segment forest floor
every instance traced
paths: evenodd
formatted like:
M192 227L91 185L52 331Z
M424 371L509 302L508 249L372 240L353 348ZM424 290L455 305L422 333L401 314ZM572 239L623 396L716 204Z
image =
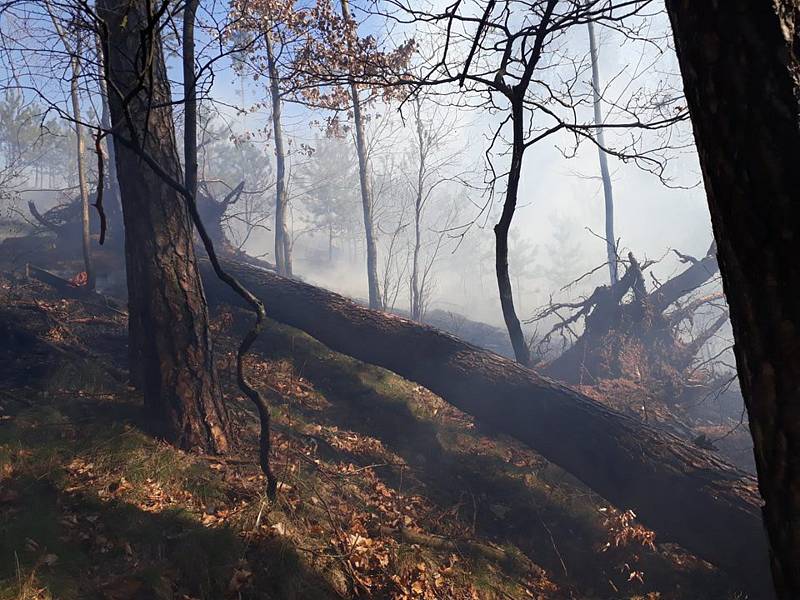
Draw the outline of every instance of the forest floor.
M485 429L428 391L389 372L337 354L297 330L271 322L247 368L273 403L273 464L281 482L277 501L267 503L257 457L257 419L234 385L234 347L250 315L224 307L213 315L220 370L235 431L235 449L222 458L179 451L149 434L140 396L126 384L126 324L123 312L93 303L64 299L43 284L7 273L0 275L0 599L99 598L108 600L257 598L292 599L354 598L491 599L743 599L722 573L638 525L627 507L614 508L565 472L513 440Z

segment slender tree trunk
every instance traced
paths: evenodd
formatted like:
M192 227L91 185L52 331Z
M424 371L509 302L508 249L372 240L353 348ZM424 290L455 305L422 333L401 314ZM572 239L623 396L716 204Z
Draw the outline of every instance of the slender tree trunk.
M496 240L496 259L495 266L502 312L516 358L519 363L527 366L530 361L530 352L514 307L513 294L509 273L508 258L508 240L509 232L516 206L524 151L524 139L522 106L516 100L512 108L513 141L511 165L509 170L507 191L500 220L494 228Z
M366 150L366 143L358 89L354 83L351 87L351 92L353 99L357 151L359 164L359 176L362 200L367 260L368 289L370 308L381 310L382 306L378 275L378 269L377 246L375 233L372 194L369 183L369 165Z
M270 82L270 92L272 104L272 116L273 132L276 162L276 199L275 222L275 250L276 266L279 274L291 276L292 272L291 255L291 245L286 225L287 211L287 201L285 175L286 156L285 152L281 117L282 113L282 108L277 67L275 60L273 44L270 35L265 36Z
M328 261L330 264L333 260L333 226L332 222L329 222L328 227L329 231L328 232Z
M616 240L614 230L614 206L612 185L608 165L607 156L605 150L604 131L601 126L604 122L601 105L599 63L593 21L589 20L587 25L589 37L592 69L592 81L594 116L594 120L597 127L596 131L601 175L603 185L605 208L605 234L610 281L613 286L618 280L618 268L616 246Z
M378 276L378 269L377 246L375 231L373 210L374 204L369 181L369 161L366 148L366 140L362 110L358 87L354 81L350 84L355 130L355 137L359 168L359 177L362 201L366 246L369 304L371 309L383 309ZM341 0L342 12L345 20L351 20L351 15L348 0Z
M94 290L96 282L94 267L92 263L91 248L90 215L90 207L89 194L85 163L85 148L83 132L83 127L80 121L81 116L79 92L78 88L81 68L80 53L82 48L80 36L78 34L76 44L76 53L71 59L71 65L72 73L70 89L76 141L78 179L81 201L82 245L84 264L84 269L87 275L87 282L86 287L90 290Z
M117 143L116 159L119 176L125 228L125 247L129 301L129 348L131 367L143 389L145 403L162 434L184 448L201 448L207 451L224 451L227 447L227 417L215 368L209 330L207 306L199 275L187 202L140 158L140 152L146 154L176 181L182 180L171 106L171 96L158 26L152 26L147 0L97 0L97 10L104 23L103 42L112 123L115 136L128 141Z
M426 158L424 129L421 116L421 102L417 96L415 100L416 116L416 129L419 152L418 177L415 204L415 233L412 266L411 291L412 298L411 307L411 318L417 321L421 321L421 292L419 278L419 259L421 244L421 216L423 200L423 187L425 168L425 158Z
M800 6L796 0L727 0L723 2L667 1L707 194L725 292L731 312L738 372L753 437L760 492L764 499L763 515L769 538L773 580L779 599L800 599L800 301L800 234L797 227L800 222L800 109Z
M415 212L415 234L412 264L411 293L412 294L411 303L411 318L416 321L421 321L421 294L419 278L419 260L421 240L420 214L419 209L419 199L417 199L417 209Z
M186 0L184 7L183 22L183 55L182 59L184 98L184 184L189 193L196 197L197 193L198 179L197 132L197 100L196 77L194 61L195 57L195 45L194 32L198 0Z
M45 4L57 34L70 58L71 73L70 92L76 141L78 184L81 201L82 251L87 279L86 287L90 290L95 290L95 276L91 254L91 237L89 211L89 195L85 167L85 151L81 118L79 90L79 83L81 72L82 37L80 31L75 31L75 48L72 47L66 33L52 10L50 3L46 0Z

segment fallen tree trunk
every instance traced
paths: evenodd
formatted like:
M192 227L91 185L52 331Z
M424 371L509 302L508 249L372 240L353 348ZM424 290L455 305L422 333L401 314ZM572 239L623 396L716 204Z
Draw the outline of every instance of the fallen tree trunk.
M670 279L650 294L649 299L655 310L661 313L672 304L688 293L704 284L718 273L719 267L716 255L716 243L712 242L705 257L699 260L679 254L683 262L692 262L691 266L678 275Z
M476 347L440 331L403 318L367 309L340 295L267 271L228 261L224 267L263 299L271 318L303 330L336 351L385 368L422 385L480 421L531 446L544 457L565 469L618 507L635 511L642 522L657 532L661 541L673 541L728 572L760 597L769 584L766 540L761 521L759 499L754 478L708 453L673 436L615 412L577 392L548 379L512 361ZM206 262L202 272L210 301L238 302L217 280Z

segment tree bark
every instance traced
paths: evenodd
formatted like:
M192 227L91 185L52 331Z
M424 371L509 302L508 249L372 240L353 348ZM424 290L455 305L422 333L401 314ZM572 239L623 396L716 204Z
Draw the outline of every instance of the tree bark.
M354 81L350 84L353 109L356 147L359 166L359 176L365 231L367 262L368 290L370 308L377 309L383 309L378 276L377 244L376 240L373 210L374 204L369 181L369 159L367 153L367 145L361 104L358 87ZM345 20L352 20L348 0L341 0L342 13Z
M521 98L512 102L512 118L513 132L511 165L509 170L507 190L501 217L494 229L496 241L495 266L502 312L516 358L519 363L527 366L530 362L530 351L521 328L514 305L512 288L509 274L508 257L508 237L516 206L524 152L524 120Z
M620 508L633 508L644 523L657 531L661 540L672 540L743 580L742 585L757 589L769 584L765 539L759 516L759 502L754 479L701 449L609 409L514 362L471 345L431 327L362 307L339 295L259 269L228 262L225 266L260 297L269 299L270 317L305 331L334 350L383 367L427 387L458 408L502 432L514 436L571 473ZM210 268L202 267L212 301L237 302L226 289L215 283Z
M270 91L272 106L272 116L273 132L276 162L276 199L275 222L275 261L279 274L292 276L291 249L291 241L288 234L286 222L287 214L287 200L285 174L286 155L284 145L282 125L282 106L277 68L272 41L268 33L265 37L270 83Z
M618 280L618 267L615 235L614 230L614 209L613 192L605 147L602 110L601 105L599 63L598 52L595 39L594 24L590 18L587 24L590 45L594 117L598 147L600 168L604 194L605 216L605 235L610 282L613 286Z
M727 0L723 2L667 1L707 194L725 292L730 307L738 371L754 443L759 487L765 502L763 516L769 538L772 572L777 596L782 599L800 599L800 302L800 240L798 236L800 175L800 125L798 103L800 96L800 10L797 0Z
M215 368L208 325L208 312L193 245L191 221L186 200L153 171L131 146L148 156L176 181L182 181L171 107L171 97L156 16L148 12L149 3L144 0L99 0L96 7L103 22L102 34L113 132L115 136L128 142L117 144L116 160L119 174L125 231L125 248L129 303L129 349L131 372L143 391L146 406L153 415L161 433L182 447L221 452L227 448L227 417Z

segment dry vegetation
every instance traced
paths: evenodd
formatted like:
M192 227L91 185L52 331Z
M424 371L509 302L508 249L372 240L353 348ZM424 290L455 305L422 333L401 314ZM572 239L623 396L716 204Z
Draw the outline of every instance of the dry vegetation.
M147 433L139 396L124 384L125 318L118 310L57 298L44 285L6 274L1 285L0 332L9 343L2 344L0 415L0 550L15 561L0 564L0 598L109 598L330 598L345 597L454 599L527 598L737 598L722 574L638 525L632 512L611 507L564 472L512 440L483 429L426 390L385 371L334 353L297 330L271 323L250 368L274 404L274 467L281 481L278 501L267 503L257 460L257 422L232 381L233 348L246 315L227 308L214 317L227 400L237 431L237 450L223 458L181 452Z

